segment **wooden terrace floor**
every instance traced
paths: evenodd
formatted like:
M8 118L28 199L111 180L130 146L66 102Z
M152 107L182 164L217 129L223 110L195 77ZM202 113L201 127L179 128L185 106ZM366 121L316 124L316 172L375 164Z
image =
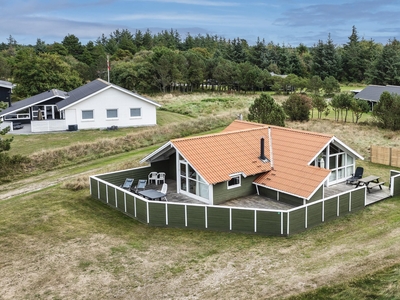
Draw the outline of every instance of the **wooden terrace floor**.
M271 199L254 194L249 196L239 198L230 200L225 202L221 204L221 206L244 207L253 208L270 209L285 210L293 208L294 206ZM166 182L168 184L167 197L167 202L191 203L205 205L205 203L177 193L176 181L167 179ZM151 184L146 186L146 189L152 189L161 190L161 185Z
M287 210L293 208L294 206L278 201L254 194L254 195L233 199L220 204L223 206L242 207L253 208L268 209ZM168 179L166 182L168 184L167 199L168 202L188 203L205 205L205 203L177 193L176 181ZM386 186L382 186L382 190L378 187L371 188L371 193L367 193L367 205L369 205L390 197L389 188ZM333 196L355 188L355 185L342 183L327 187L324 188L324 196L327 197ZM145 189L152 189L161 190L162 185L148 184Z
M382 185L382 191L379 187L375 187L370 190L370 192L366 192L367 197L366 201L366 205L369 205L380 201L390 197L390 191L388 187L389 186ZM340 193L354 189L355 189L355 185L340 183L341 184L337 184L330 187L325 187L324 190L324 196L327 197L333 196Z

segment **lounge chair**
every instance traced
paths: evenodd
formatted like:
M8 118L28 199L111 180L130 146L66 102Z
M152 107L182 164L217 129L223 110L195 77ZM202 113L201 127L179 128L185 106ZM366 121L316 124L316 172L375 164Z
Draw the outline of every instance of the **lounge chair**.
M135 179L130 178L126 178L124 182L120 187L124 189L130 190L133 184L134 180Z
M137 191L141 190L144 190L146 186L147 182L148 181L144 179L140 179L138 182L137 187L136 185L136 189Z
M346 180L346 184L355 184L359 181L358 180L362 178L364 169L362 168L364 167L357 167L355 173L350 175L352 175L353 176Z
M151 184L153 180L156 185L157 183L157 172L150 172L148 176L148 180L149 184Z

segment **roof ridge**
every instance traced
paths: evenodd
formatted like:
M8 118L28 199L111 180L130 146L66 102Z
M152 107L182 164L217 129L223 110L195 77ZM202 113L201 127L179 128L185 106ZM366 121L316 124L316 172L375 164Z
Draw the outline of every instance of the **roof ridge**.
M319 136L327 137L331 138L335 136L333 135L331 135L317 132L304 130L300 129L297 129L284 127L272 125L269 126L271 127L280 130L284 130L296 132L304 134L314 135Z
M289 131L304 134L323 137L330 138L334 137L334 135L330 135L317 132L303 130L284 127L274 125L270 125L264 124L264 126L255 128L251 128L235 130L231 131L223 131L218 133L214 133L210 134L191 137L187 137L179 138L171 140L173 142L178 142L184 140L192 140L205 138L223 136L227 135L240 133L244 132L259 131L264 130L269 128L273 128L279 130ZM247 121L243 121L237 120L240 122L245 122ZM252 122L247 122L250 123Z
M226 131L204 135L199 136L187 137L179 138L171 140L173 142L185 140L191 140L205 138L216 136L221 136L225 135L236 134L242 132L246 132L260 130L268 128L266 127L258 127L260 128L255 128L243 129L231 131Z

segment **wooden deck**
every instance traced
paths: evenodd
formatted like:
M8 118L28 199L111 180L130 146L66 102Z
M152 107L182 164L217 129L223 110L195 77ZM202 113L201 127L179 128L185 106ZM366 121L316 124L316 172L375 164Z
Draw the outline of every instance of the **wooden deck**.
M367 197L366 201L366 205L369 205L380 201L390 197L390 191L388 187L384 185L383 185L381 190L378 186L371 189L370 192L366 192ZM324 192L324 196L327 197L333 196L350 190L355 189L355 185L341 183L329 187L325 187Z
M220 204L223 206L242 207L253 208L268 209L287 210L293 208L294 206L278 201L254 194L249 196L233 199ZM166 183L168 184L167 199L168 202L188 203L205 205L205 203L191 198L182 194L178 194L177 191L176 181L167 179ZM367 192L367 197L366 206L380 201L390 197L389 187L385 186L382 186L382 190L378 187L372 188L370 193ZM355 189L355 185L343 183L324 188L324 196L327 197L333 196L350 190ZM154 189L159 190L161 189L161 185L150 184L146 186L146 189Z
M254 194L249 196L233 199L220 204L221 206L242 207L253 208L270 209L285 210L293 208L294 206L281 202ZM167 180L166 183L168 184L167 199L168 202L188 203L206 205L205 203L191 198L187 196L177 193L176 181L172 180ZM159 190L161 189L161 185L150 184L146 186L146 189L154 189Z

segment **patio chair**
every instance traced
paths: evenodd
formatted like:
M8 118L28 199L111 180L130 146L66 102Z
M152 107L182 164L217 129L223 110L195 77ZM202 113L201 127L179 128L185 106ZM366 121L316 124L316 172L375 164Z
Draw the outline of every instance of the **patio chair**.
M153 180L156 185L157 183L157 172L150 172L148 176L148 181L150 185Z
M353 176L346 180L346 184L355 184L359 181L358 180L362 178L364 169L362 168L364 167L357 167L355 173L350 175L352 175Z
M139 181L138 179L138 183L136 187L135 186L135 190L136 192L140 190L144 190L146 186L147 182L148 181L144 179L140 179Z
M168 186L166 183L163 183L162 188L162 189L158 191L164 194L164 195L160 200L168 201L167 200L167 198L166 198Z
M130 178L126 178L123 184L119 186L124 189L130 190L133 184L134 180L135 179Z
M165 181L166 173L162 172L161 172L157 174L157 181L156 179L157 185L161 183L161 182L164 183L165 183Z

